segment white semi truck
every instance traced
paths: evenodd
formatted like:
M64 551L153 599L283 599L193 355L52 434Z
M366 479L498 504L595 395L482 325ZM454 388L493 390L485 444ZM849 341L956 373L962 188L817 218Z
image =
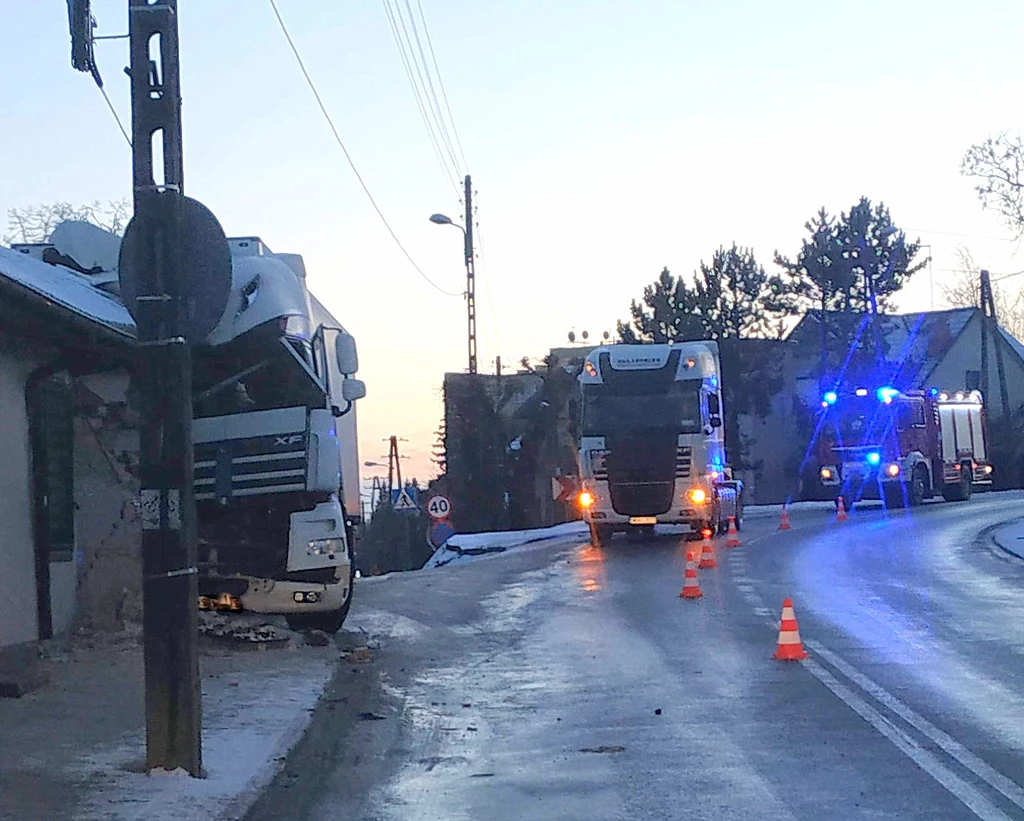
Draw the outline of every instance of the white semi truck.
M682 525L697 533L707 528L723 532L732 516L738 528L742 522L742 482L733 480L727 463L724 437L720 366L717 342L699 342L633 345L619 344L597 346L586 358L581 374L582 410L579 462L580 483L579 506L595 543L601 543L617 532L650 531L657 524Z
M216 328L193 352L195 483L198 516L200 608L284 614L292 628L338 630L350 607L355 570L353 528L360 516L355 402L365 395L365 385L354 377L358 364L355 340L308 290L302 256L273 253L257 236L229 239L233 280L228 305ZM15 245L19 252L67 269L71 290L86 315L90 310L90 286L118 298L117 262L120 238L87 224L71 221L59 224L48 243ZM121 321L129 328L133 323L126 311Z
M195 478L201 572L199 583L202 607L284 614L292 628L337 631L349 610L355 573L353 527L360 515L355 402L365 395L365 384L354 378L358 365L355 341L307 289L304 262L297 254L273 254L258 237L228 239L232 258L232 292L220 323L193 355Z

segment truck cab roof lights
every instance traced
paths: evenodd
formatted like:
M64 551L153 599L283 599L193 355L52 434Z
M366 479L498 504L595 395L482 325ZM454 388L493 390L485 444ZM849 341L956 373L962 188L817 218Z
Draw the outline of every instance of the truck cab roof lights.
M585 363L584 367L587 374L592 377L596 377L598 374L597 370L594 364L589 359Z

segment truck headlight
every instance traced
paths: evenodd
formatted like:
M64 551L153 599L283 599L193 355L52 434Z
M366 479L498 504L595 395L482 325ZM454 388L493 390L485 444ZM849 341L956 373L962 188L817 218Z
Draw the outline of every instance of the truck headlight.
M696 505L703 505L707 498L707 495L704 489L698 487L690 490L688 494L689 499Z
M823 480L829 480L833 478L834 473L832 469L828 467L822 467L820 471L820 475Z
M887 472L889 476L894 478L898 476L900 472L900 468L899 464L895 463L890 463L887 468Z
M321 539L308 541L307 550L307 555L323 555L333 559L334 555L343 551L343 539Z
M595 496L589 491L585 490L579 493L578 498L579 505L583 508L589 508L595 503Z

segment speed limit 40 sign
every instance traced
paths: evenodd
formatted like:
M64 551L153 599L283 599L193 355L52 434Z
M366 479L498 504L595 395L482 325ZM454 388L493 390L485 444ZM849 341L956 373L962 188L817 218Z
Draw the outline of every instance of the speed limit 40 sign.
M429 498L426 508L428 515L435 520L443 520L449 518L452 506L450 501L445 495L435 495Z

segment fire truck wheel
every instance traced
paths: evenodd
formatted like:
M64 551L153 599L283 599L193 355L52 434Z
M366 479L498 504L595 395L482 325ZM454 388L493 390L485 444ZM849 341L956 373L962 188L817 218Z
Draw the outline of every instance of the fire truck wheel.
M944 499L949 502L956 501L966 501L971 497L972 489L970 474L969 470L961 469L961 479L959 483L946 484L943 488L942 494Z
M910 506L918 506L922 504L926 495L927 483L927 476L925 470L920 467L916 467L913 473L911 484L907 489L908 493L908 501Z

